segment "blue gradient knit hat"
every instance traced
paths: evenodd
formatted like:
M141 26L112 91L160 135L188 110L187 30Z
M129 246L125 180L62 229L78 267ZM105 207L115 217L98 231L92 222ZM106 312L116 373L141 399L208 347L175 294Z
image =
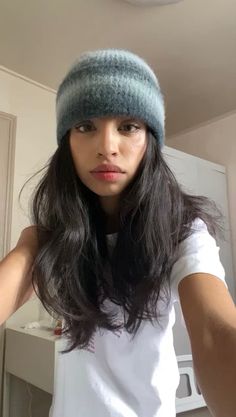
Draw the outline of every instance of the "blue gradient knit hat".
M100 50L85 52L80 57L71 67L59 86L56 101L57 127L57 138L58 146L65 134L80 121L96 117L115 116L129 116L141 119L149 128L162 148L164 141L164 130L165 116L164 101L157 78L152 70L144 60L130 51L119 49L105 49Z

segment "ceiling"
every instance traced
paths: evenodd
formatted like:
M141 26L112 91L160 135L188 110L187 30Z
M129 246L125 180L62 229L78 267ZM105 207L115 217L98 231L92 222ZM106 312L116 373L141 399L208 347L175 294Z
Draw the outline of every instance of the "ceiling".
M166 100L166 125L167 137L236 110L236 0L185 0L181 2L164 6L140 7L118 0L0 0L0 64L40 83L55 89L70 65L81 52L94 49L114 47L128 49L142 56L152 66L158 77Z

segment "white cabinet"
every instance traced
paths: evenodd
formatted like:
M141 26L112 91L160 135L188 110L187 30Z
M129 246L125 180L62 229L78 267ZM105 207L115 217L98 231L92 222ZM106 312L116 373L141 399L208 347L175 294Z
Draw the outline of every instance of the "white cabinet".
M220 257L226 273L226 280L230 293L236 303L235 284L235 279L233 271L232 249L231 236L229 222L227 187L226 172L225 167L222 166L185 153L172 148L164 147L164 158L175 175L178 181L182 186L183 190L195 195L203 195L213 200L221 210L224 216L225 240L218 240L218 244L220 248Z
M11 391L12 383L11 385L12 378L16 377L52 395L54 385L58 352L63 351L63 340L59 336L55 336L52 330L42 329L24 329L19 326L6 327L5 354L5 386L3 400L3 417L9 417L10 413L9 405L10 401L14 401L14 392ZM29 401L27 396L26 401Z
M54 332L42 329L28 329L26 330L16 326L12 327L6 329L6 342L5 365L6 372L19 378L51 394L53 393L55 367L57 358L58 351L60 350L61 338L52 334Z

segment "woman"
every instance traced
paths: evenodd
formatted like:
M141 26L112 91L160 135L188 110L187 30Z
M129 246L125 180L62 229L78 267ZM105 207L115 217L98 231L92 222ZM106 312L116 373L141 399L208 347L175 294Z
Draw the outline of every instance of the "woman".
M194 364L200 388L213 415L222 417L235 415L234 393L236 380L231 370L232 360L225 362L225 354L231 354L236 345L235 338L236 316L235 307L226 287L224 269L220 261L216 237L220 231L219 212L213 203L205 198L184 193L163 158L165 110L163 96L155 74L145 61L129 51L110 49L85 53L74 63L59 86L57 97L57 136L58 146L36 191L33 200L33 226L24 230L16 247L0 264L2 293L8 296L1 314L3 321L30 297L34 289L47 310L56 313L63 319L64 353L59 354L53 402L50 415L54 417L175 417L175 396L179 381L178 369L173 345L174 303L180 301L191 342ZM225 307L219 312L219 303ZM221 381L216 377L221 373Z

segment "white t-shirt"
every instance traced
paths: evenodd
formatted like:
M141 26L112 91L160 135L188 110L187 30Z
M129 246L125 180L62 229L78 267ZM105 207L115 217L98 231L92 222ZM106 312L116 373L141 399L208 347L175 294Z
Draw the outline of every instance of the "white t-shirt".
M193 224L194 233L179 245L179 257L173 266L170 278L171 284L171 301L168 306L162 300L158 300L158 309L163 313L160 321L161 325L153 325L147 321L143 321L134 339L124 329L114 332L103 330L97 331L86 349L78 349L66 354L59 354L56 369L56 376L52 406L49 417L176 417L175 403L176 391L179 384L179 375L177 362L173 344L173 337L172 328L175 322L175 316L174 303L179 301L178 290L178 285L182 278L192 273L203 272L213 274L225 282L225 272L219 257L219 249L214 238L210 235L204 222L200 219L196 219ZM118 306L109 302L107 306L117 310L117 321L123 322L123 317ZM112 248L117 234L106 236ZM66 339L63 346L63 349L66 345Z

